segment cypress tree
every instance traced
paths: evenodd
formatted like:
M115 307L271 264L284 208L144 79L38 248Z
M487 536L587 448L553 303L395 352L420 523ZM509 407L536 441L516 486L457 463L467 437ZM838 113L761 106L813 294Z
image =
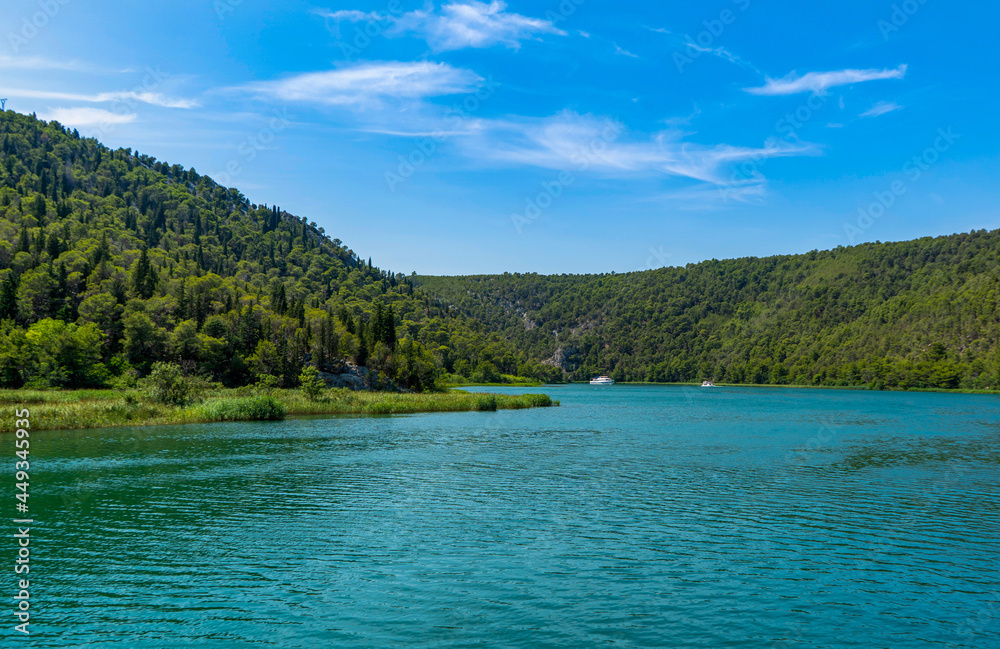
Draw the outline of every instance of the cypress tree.
M188 305L185 289L185 282L181 281L177 297L179 318L182 319L186 319L187 315Z
M278 291L277 300L277 312L284 315L288 312L288 305L286 292L285 285L281 284Z
M39 227L44 227L46 222L47 204L45 197L39 193L35 198L33 206L34 210L33 211L34 215L39 222Z
M16 252L23 252L30 253L31 245L31 238L27 228L26 224L22 223L18 244Z
M20 279L12 269L7 273L2 284L0 284L0 320L15 319L17 314L17 292Z
M392 306L390 305L386 310L384 317L384 323L383 327L384 335L384 341L390 349L395 350L397 340L395 324L395 314Z
M52 305L54 317L67 322L71 322L75 319L72 307L70 305L68 286L68 273L64 263L59 263L56 285L56 295Z
M53 234L47 238L48 240L46 248L50 258L53 261L59 257L61 253L61 245L58 236Z
M155 291L158 281L158 277L148 258L148 250L144 247L141 252L140 258L137 262L133 274L133 288L136 295L143 299L149 299Z

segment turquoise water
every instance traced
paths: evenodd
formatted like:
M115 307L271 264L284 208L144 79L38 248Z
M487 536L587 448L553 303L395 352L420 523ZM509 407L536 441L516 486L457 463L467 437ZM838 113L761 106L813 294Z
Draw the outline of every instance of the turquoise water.
M1000 647L1000 399L984 396L793 390L562 386L543 389L564 404L558 409L489 413L454 413L385 418L306 419L287 422L46 433L33 439L32 509L36 517L32 576L35 632L24 647L317 647L358 648L573 647ZM3 552L11 562L16 549L9 537Z

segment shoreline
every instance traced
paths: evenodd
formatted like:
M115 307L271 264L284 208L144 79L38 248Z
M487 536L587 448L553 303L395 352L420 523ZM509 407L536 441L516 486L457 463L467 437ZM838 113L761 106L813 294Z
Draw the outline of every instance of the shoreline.
M850 386L796 385L790 384L746 384L716 383L714 387L741 388L799 389L824 390L841 390L875 392L898 393L915 392L926 393L961 394L994 395L1000 395L1000 390L971 389L961 388L950 389L946 388L889 388L877 390L864 385ZM636 386L702 387L701 383L636 382L615 381L615 385ZM562 385L588 385L587 381L576 381L563 384L546 384L555 387Z
M560 384L547 384L535 381L535 382L496 383L446 383L443 387L447 390L460 390L469 387L513 387L517 388L528 387L533 388L538 387L542 387L546 385L562 385Z
M11 410L25 408L31 411L32 430L71 430L247 421L275 421L290 417L376 416L446 412L488 412L560 406L545 394L510 395L506 394L472 393L450 390L438 393L403 393L331 391L321 400L309 401L297 390L273 390L269 396L233 389L211 391L197 404L174 406L139 401L115 390L0 390L0 404ZM259 417L249 414L248 401L271 397L283 406L279 416ZM0 420L0 434L16 432L15 419L11 416Z

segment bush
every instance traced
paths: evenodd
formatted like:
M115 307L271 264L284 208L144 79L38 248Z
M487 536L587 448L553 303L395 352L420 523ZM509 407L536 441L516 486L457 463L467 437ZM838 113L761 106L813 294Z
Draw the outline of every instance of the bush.
M499 383L501 380L501 376L497 368L492 362L487 361L483 361L478 364L470 379L476 383Z
M279 386L280 382L279 378L273 375L267 374L257 374L257 381L254 385L254 390L259 394L268 395L272 395Z
M287 413L287 408L284 403L270 396L253 396L255 397L225 399L206 403L195 409L194 413L197 418L210 421L275 421L284 419Z
M473 405L473 410L476 411L495 412L498 406L496 394L482 394L477 396Z
M150 375L143 380L142 384L148 397L155 402L168 405L184 406L197 401L205 387L204 382L196 377L185 376L178 365L171 363L162 363L158 362L153 364Z
M309 366L305 366L299 376L302 391L308 400L313 401L318 401L323 392L326 388L326 384L320 376L318 371L315 367Z

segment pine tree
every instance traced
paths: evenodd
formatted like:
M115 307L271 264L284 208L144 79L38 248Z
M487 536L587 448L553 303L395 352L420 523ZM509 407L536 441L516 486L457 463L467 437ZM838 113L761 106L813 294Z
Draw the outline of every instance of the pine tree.
M41 194L37 194L34 201L33 210L34 215L39 222L40 227L45 225L47 209L47 203L45 197Z
M384 335L383 341L391 350L395 349L397 340L395 324L395 314L392 306L390 305L386 310L384 317L384 323L383 327Z
M49 236L47 244L47 251L51 260L53 261L59 257L61 253L61 245L58 236L53 234Z
M23 252L30 253L32 241L26 224L22 223L22 225L16 250L16 252Z
M60 263L56 277L56 291L52 302L53 316L57 319L63 320L67 322L72 322L75 318L70 302L70 298L68 288L68 273L64 263Z
M19 278L12 269L6 275L2 284L0 284L0 320L15 319L17 315L17 292L19 284Z
M33 240L34 248L34 253L36 256L41 254L42 251L46 249L46 244L47 242L46 235L43 229L41 229L37 237Z
M98 246L95 250L91 260L91 265L96 266L105 261L110 260L111 256L106 232L102 232L100 241Z
M178 308L179 319L186 319L188 311L188 303L185 288L185 282L182 281L179 286L177 300Z
M284 316L288 311L288 305L285 285L281 284L278 291L277 298L276 311Z
M195 210L193 215L194 223L194 242L200 245L201 241L202 229L202 224L200 214Z
M149 299L155 291L158 283L158 277L148 258L148 250L144 247L141 252L140 258L136 263L133 273L133 289L136 295L144 299Z

